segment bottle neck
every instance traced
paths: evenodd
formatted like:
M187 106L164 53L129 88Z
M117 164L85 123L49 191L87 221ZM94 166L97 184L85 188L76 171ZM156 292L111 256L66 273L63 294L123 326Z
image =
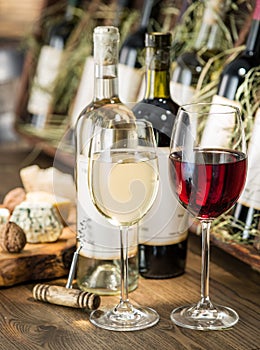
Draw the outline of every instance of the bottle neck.
M169 49L160 49L147 47L146 50L146 86L145 99L164 98L170 98L170 54Z
M210 50L213 50L221 47L222 34L222 30L220 24L219 26L219 21L224 19L227 9L226 0L208 0L207 4L205 8L202 21L198 35L194 46L196 50L198 50L203 47L205 47Z
M129 0L118 0L117 3L116 14L115 16L113 25L116 27L120 27L124 16L126 15L126 9L130 9L132 7L131 5L131 1Z
M142 12L142 15L140 24L140 28L145 29L148 27L149 22L152 11L153 6L154 2L154 0L145 0Z
M65 19L68 21L72 20L75 14L75 11L77 7L78 6L80 1L78 0L68 0L67 3L67 5L65 15Z
M94 101L105 99L110 99L118 96L118 59L119 39L116 38L108 33L104 33L95 36L94 41L94 55L95 69L94 92Z
M256 0L255 10L254 10L252 22L247 40L246 45L246 52L250 55L254 55L254 54L258 55L259 58L260 56L260 0Z
M94 101L106 99L110 100L110 99L119 97L118 96L118 87L117 64L105 65L95 63L95 69L94 92Z

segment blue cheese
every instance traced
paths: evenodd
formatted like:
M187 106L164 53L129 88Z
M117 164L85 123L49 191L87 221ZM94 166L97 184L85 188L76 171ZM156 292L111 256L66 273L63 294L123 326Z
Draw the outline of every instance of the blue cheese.
M57 240L60 236L62 232L63 226L56 208L52 204L44 202L37 202L39 203L25 201L23 202L15 208L11 217L10 221L14 222L18 225L24 230L26 237L28 243L42 243L53 242Z
M53 195L53 194L43 191L35 191L31 192L26 193L26 201L33 203L42 202L50 203L51 205L57 209L57 211L61 218L61 221L66 224L68 219L69 213L72 206L72 204L70 200L66 198Z

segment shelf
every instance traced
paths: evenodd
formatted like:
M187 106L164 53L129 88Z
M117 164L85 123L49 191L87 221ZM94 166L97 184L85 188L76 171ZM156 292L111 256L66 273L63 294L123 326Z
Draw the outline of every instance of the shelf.
M211 244L219 248L225 252L236 258L242 262L250 266L254 270L260 273L260 256L259 252L256 248L249 244L242 243L238 243L231 240L225 240L222 235L211 231L210 241L211 239ZM191 234L199 236L200 232L199 225L195 222L190 229Z
M74 151L73 145L70 145L64 137L64 130L61 130L57 138L50 138L51 134L49 130L42 131L37 134L34 128L30 128L24 124L16 123L16 131L29 142L33 145L39 147L46 154L54 158L58 161L70 168L74 168L75 161ZM68 138L70 137L68 134Z

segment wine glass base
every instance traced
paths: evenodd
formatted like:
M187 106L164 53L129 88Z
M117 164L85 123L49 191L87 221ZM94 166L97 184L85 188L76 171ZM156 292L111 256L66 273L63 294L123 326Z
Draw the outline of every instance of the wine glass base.
M109 309L97 309L91 313L90 318L91 323L101 328L109 330L120 331L132 331L145 329L153 326L158 323L159 319L158 313L154 310L150 308L146 307L134 307L131 311L127 312L116 312L115 308Z
M209 309L198 308L198 305L191 305L177 308L173 310L170 316L171 320L177 325L186 328L198 330L219 330L229 328L233 326L238 322L239 318L238 314L230 308L219 305L214 305L214 307Z

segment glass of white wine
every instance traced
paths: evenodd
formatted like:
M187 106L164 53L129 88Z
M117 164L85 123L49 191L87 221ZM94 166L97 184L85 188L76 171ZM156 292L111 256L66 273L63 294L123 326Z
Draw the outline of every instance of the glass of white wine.
M121 294L119 304L111 308L99 309L92 312L90 316L90 321L97 326L110 330L121 331L131 331L143 329L153 326L159 321L159 316L156 311L148 307L136 307L131 304L128 298L128 228L140 221L151 207L157 194L159 180L158 165L154 135L151 123L143 120L116 121L116 118L112 120L100 119L95 125L89 148L89 163L88 174L89 188L92 200L99 212L103 215L114 225L119 226L120 236L121 276Z

